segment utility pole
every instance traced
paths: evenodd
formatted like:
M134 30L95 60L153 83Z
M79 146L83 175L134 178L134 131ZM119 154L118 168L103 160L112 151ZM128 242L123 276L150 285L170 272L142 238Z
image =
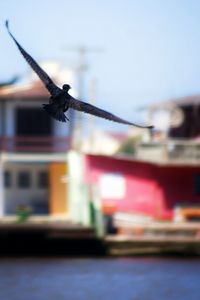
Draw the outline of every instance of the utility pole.
M69 51L73 51L78 53L78 66L76 67L78 84L78 99L82 100L85 99L84 94L85 80L85 76L86 72L89 68L89 67L86 61L86 56L88 53L92 53L101 52L102 50L98 48L87 47L83 46L78 46L80 47L65 47L65 50ZM81 145L82 131L82 116L80 112L77 112L73 111L72 120L73 123L72 128L71 135L72 133L72 146L77 149L79 149Z
M95 130L95 117L91 115L89 117L89 122L88 127L89 131L88 134L90 142L90 146L93 151L94 144ZM90 83L89 90L89 102L90 104L95 105L96 100L97 88L97 79L95 78L93 78Z

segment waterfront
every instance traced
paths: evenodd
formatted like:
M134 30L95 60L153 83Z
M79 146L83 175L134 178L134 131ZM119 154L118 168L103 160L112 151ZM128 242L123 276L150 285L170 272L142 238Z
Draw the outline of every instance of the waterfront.
M121 258L117 259L103 258L81 258L77 259L59 258L2 258L0 261L0 299L8 300L51 300L58 299L87 300L92 299L96 300L101 299L108 300L112 299L119 300L149 300L160 299L164 300L168 299L173 300L199 300L200 268L200 259L155 258Z

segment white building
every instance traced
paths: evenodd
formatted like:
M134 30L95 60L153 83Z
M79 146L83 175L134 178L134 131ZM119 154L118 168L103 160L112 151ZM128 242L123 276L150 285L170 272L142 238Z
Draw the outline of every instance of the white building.
M11 86L0 89L0 216L12 215L16 213L16 209L20 206L27 206L31 208L33 214L44 215L67 215L68 211L67 194L67 152L70 142L69 137L72 129L70 123L61 123L51 118L42 108L42 104L48 102L49 94L38 78L32 75L29 81L25 83ZM57 63L52 62L44 64L44 68L58 85L68 83L73 86L73 72L69 70L62 70ZM67 116L70 118L70 111Z

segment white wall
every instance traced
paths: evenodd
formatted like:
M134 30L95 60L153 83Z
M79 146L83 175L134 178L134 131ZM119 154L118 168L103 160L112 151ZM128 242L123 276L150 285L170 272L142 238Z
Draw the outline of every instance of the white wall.
M11 137L15 134L14 125L15 121L14 110L14 103L9 102L11 101L6 101L5 106L5 135L7 136L11 136Z
M9 171L11 174L11 187L7 188L4 188L4 214L16 214L16 209L18 205L33 206L34 208L34 204L40 204L48 207L48 188L39 188L37 183L38 173L41 171L47 171L47 164L30 164L20 163L16 164L12 163L5 164L4 169L5 171ZM28 171L31 177L31 183L29 188L20 188L17 183L17 176L20 171Z

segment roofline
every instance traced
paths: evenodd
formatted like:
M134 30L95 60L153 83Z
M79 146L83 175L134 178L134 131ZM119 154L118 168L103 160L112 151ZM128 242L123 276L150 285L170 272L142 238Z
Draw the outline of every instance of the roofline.
M177 106L183 106L181 107L192 105L200 105L200 94L194 94L196 95L181 96L183 97L169 99L167 100L153 103L147 106L148 109L158 109L169 108L169 107L174 105Z

